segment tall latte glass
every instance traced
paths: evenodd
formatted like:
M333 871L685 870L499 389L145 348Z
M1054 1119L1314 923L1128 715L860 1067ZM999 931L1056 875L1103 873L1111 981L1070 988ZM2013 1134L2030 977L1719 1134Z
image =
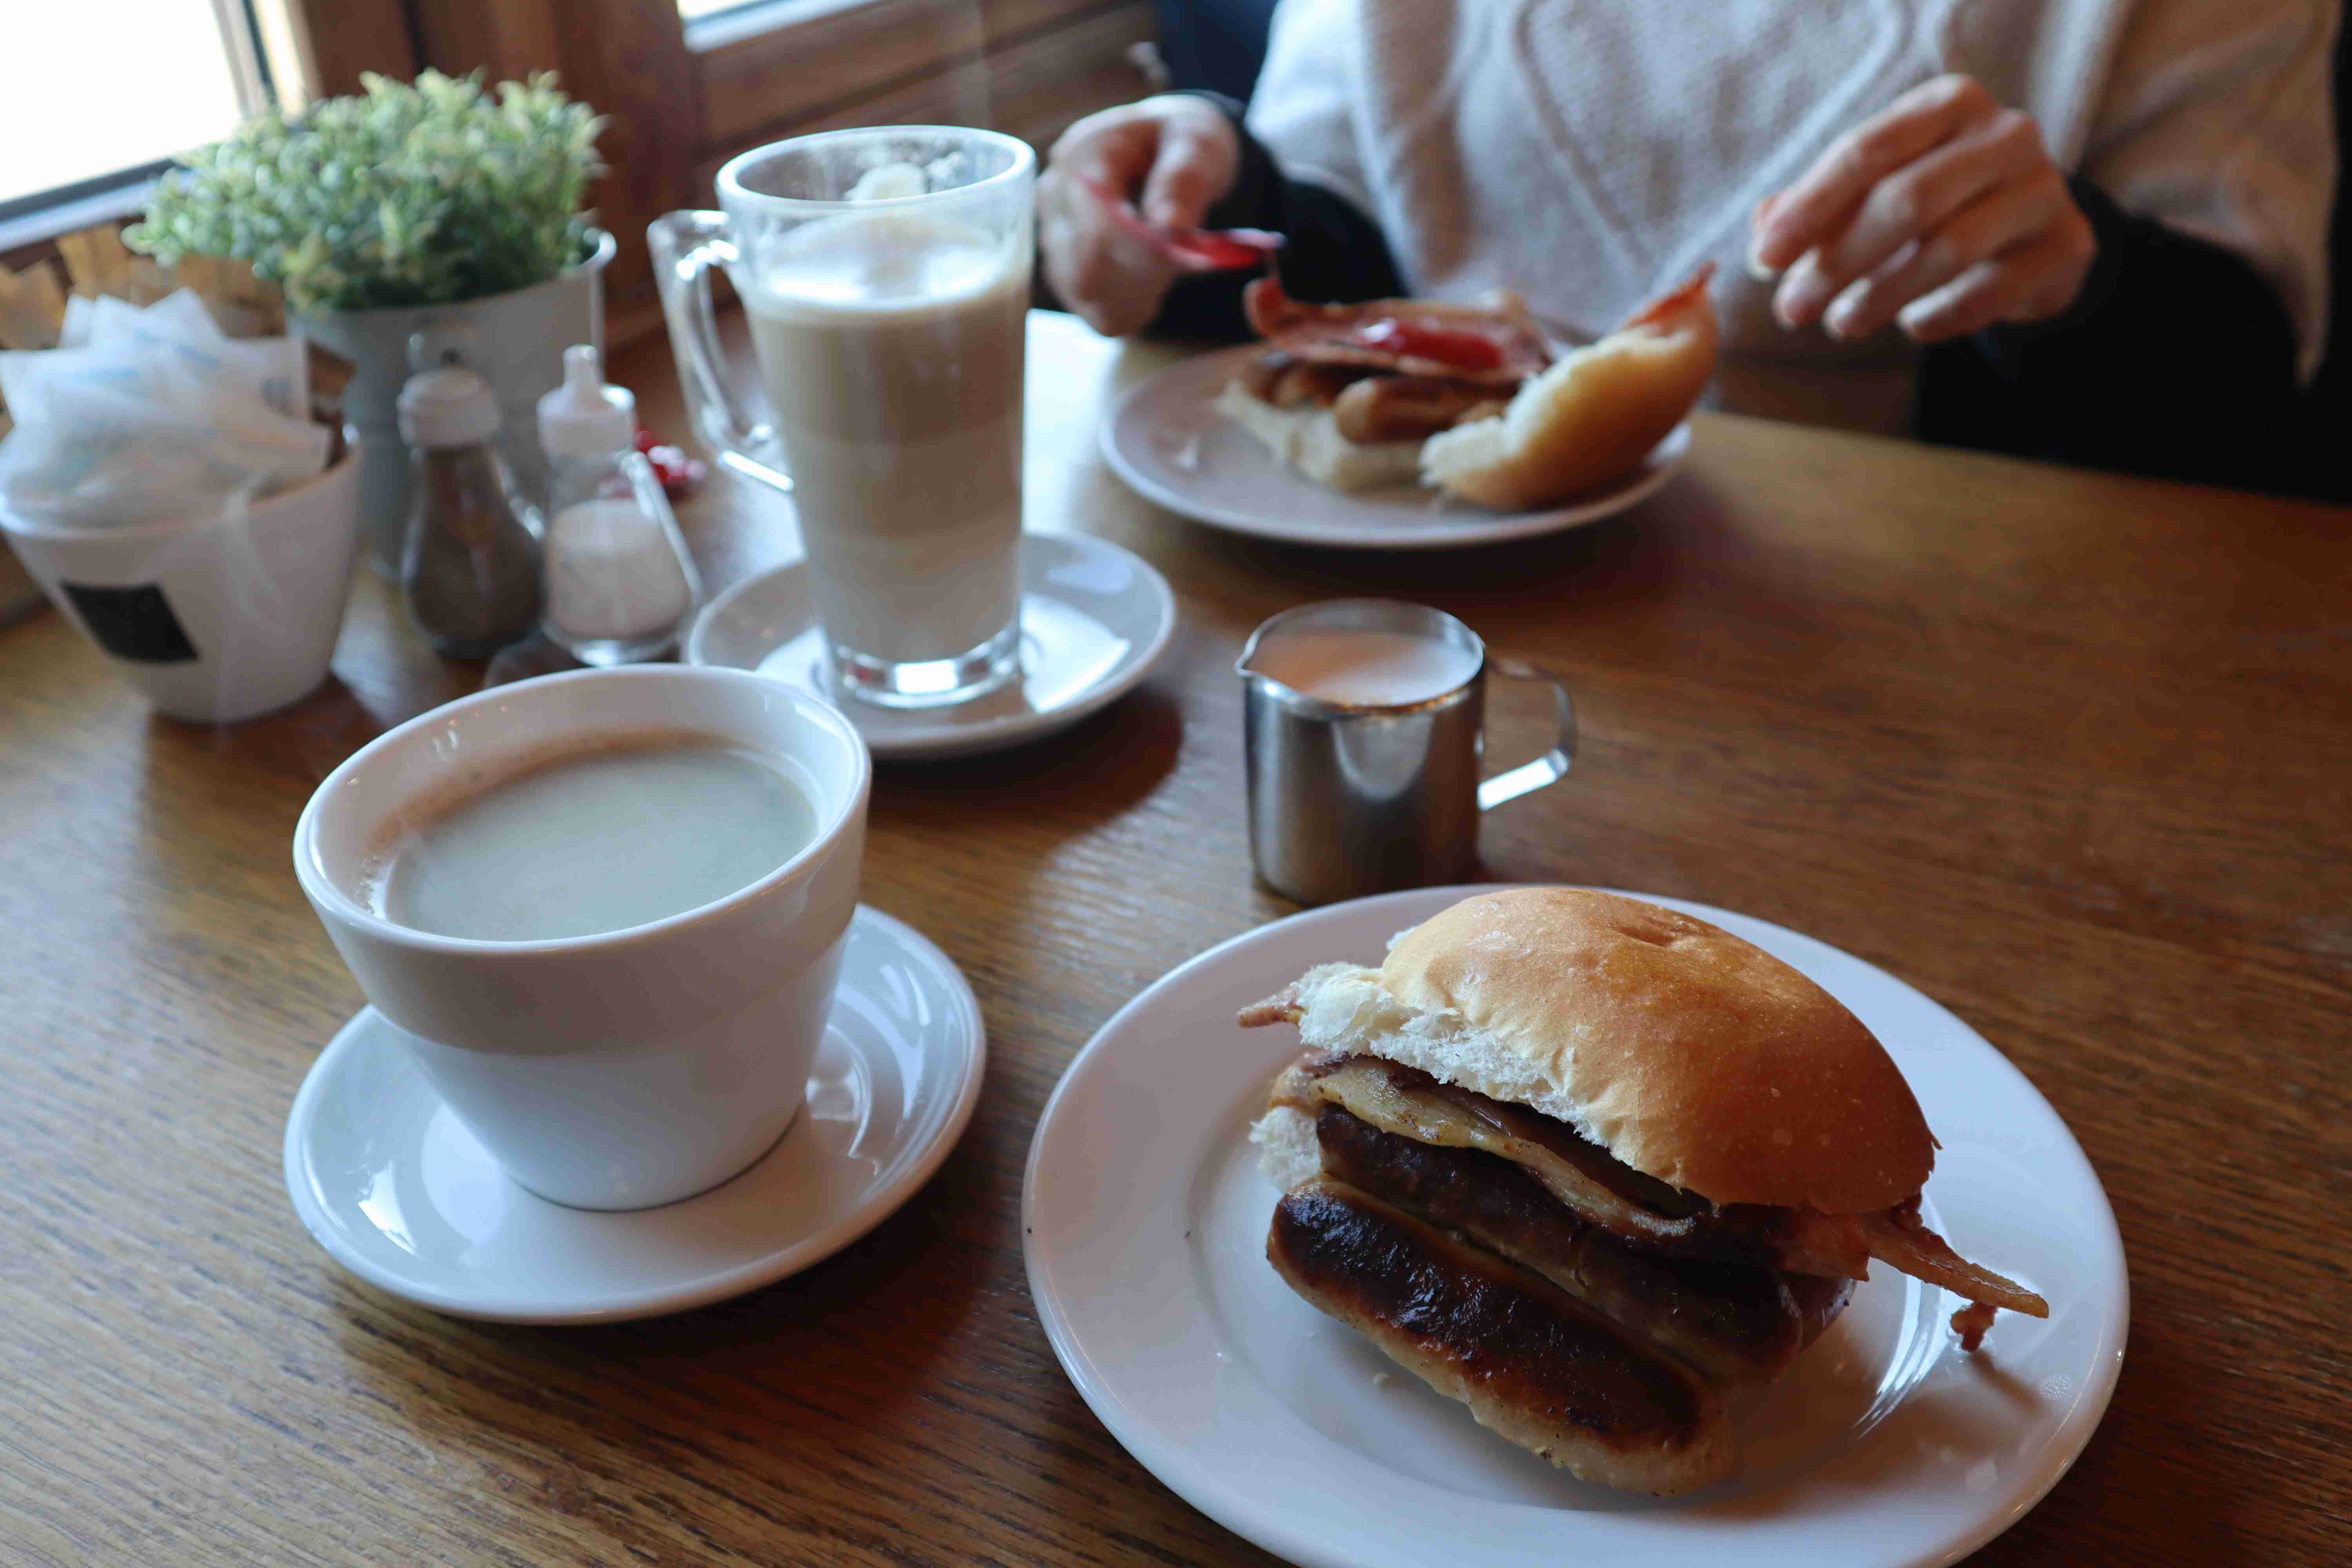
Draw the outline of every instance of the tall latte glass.
M986 130L898 126L825 132L753 150L726 163L716 180L722 211L670 213L648 230L674 348L696 426L730 467L794 492L815 608L841 688L856 699L902 708L964 701L1005 681L1017 669L1024 319L1031 278L1033 153L1021 141ZM770 416L762 421L738 405L715 334L708 269L724 266L746 310Z

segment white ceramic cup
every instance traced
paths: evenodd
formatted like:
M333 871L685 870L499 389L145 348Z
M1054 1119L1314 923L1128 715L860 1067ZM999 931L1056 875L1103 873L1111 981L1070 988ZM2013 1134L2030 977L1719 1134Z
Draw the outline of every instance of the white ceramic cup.
M160 713L195 722L233 722L285 707L315 689L325 678L344 616L358 542L361 457L354 448L320 476L252 505L244 521L233 525L213 517L107 527L64 527L0 510L0 523L30 573L60 610L84 630Z
M410 720L354 753L320 785L297 823L293 857L301 888L372 1005L394 1026L432 1085L516 1181L547 1199L586 1209L632 1209L677 1201L719 1184L761 1158L796 1116L830 1007L857 893L870 777L869 757L857 733L837 711L799 690L747 672L695 667L645 666L565 673L494 688ZM816 809L816 838L783 866L723 900L652 923L599 935L523 942L478 941L432 934L388 921L369 907L365 879L407 806L461 796L534 758L650 729L694 731L759 753L793 778Z

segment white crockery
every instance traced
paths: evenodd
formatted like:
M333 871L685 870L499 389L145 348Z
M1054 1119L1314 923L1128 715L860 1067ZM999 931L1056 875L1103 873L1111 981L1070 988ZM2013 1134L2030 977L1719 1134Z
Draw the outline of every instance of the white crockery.
M1080 721L1126 694L1143 679L1170 642L1177 621L1173 595L1164 578L1146 562L1114 544L1087 535L1030 532L1020 538L1023 610L1019 677L996 690L951 707L889 709L836 695L816 622L805 562L795 560L737 584L698 617L683 654L688 663L754 670L838 701L879 761L936 761L1001 750L1036 740Z
M1120 1009L1071 1063L1038 1121L1024 1184L1024 1251L1040 1321L1072 1382L1111 1432L1166 1485L1224 1526L1291 1562L1320 1568L1549 1568L1563 1563L1724 1567L1922 1568L1956 1561L2017 1521L2070 1467L2105 1412L2121 1366L2129 1308L2125 1258L2105 1192L2061 1119L2019 1071L1964 1023L1908 984L1823 942L1752 918L1673 898L1651 900L1713 921L1790 963L1849 1006L1889 1049L1942 1143L1922 1212L1964 1254L2021 1280L2051 1301L2047 1321L2001 1312L1979 1356L1961 1354L1946 1322L1958 1300L1879 1266L1833 1327L1775 1385L1737 1406L1738 1466L1725 1482L1684 1498L1654 1499L1586 1484L1496 1437L1357 1335L1292 1293L1264 1258L1275 1192L1246 1138L1274 1075L1299 1048L1294 1029L1238 1027L1234 1014L1327 959L1377 963L1391 938L1480 888L1421 889L1328 906L1259 928L1183 963Z
M1686 421L1668 435L1636 470L1610 489L1557 507L1502 512L1410 484L1350 493L1317 483L1276 459L1256 438L1216 411L1217 394L1261 350L1255 345L1241 345L1178 361L1127 391L1106 414L1098 430L1102 455L1120 479L1147 500L1179 514L1234 532L1291 542L1381 551L1451 549L1533 537L1586 525L1626 510L1662 489L1688 453L1692 433Z
M434 1310L466 1317L532 1323L609 1322L687 1310L753 1289L813 1265L860 1237L907 1201L935 1172L969 1123L983 1079L986 1050L979 1006L961 973L938 948L903 923L862 906L852 920L834 1006L807 1081L806 1109L782 1140L743 1173L710 1190L656 1210L603 1213L551 1204L516 1184L425 1081L387 1023L371 1007L352 1019L311 1066L289 1116L283 1153L289 1197L307 1228L336 1262L373 1286Z
M831 707L773 681L716 668L644 666L567 673L494 688L408 721L355 753L320 784L297 823L293 853L299 883L354 977L438 1093L521 1185L554 1202L596 1209L636 1208L680 1200L733 1176L772 1146L795 1116L829 1007L858 885L871 766L857 732ZM436 935L390 922L370 910L363 889L371 858L387 849L398 815L421 804L458 798L531 759L650 730L691 731L756 752L788 774L817 811L816 838L784 865L726 899L619 932L542 941L491 942Z

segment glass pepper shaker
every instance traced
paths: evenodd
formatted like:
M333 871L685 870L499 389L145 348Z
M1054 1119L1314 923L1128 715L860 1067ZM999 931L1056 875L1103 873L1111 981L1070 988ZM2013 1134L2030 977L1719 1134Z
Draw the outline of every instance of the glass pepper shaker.
M410 377L398 399L399 422L415 472L415 498L404 540L400 579L410 615L438 653L453 658L481 659L533 631L541 608L541 522L536 510L521 496L494 442L501 420L495 396L481 377L459 365L426 369Z
M635 401L628 390L604 383L598 352L583 343L564 351L564 383L538 402L539 432L551 470L545 554L547 588L543 626L548 636L586 664L607 665L654 658L675 647L701 598L698 579L658 479L635 444Z

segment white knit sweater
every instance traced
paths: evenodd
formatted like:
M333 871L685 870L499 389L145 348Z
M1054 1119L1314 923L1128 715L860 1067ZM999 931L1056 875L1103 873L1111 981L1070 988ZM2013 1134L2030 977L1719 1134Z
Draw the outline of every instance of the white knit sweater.
M1916 84L1949 69L1975 74L2002 101L2032 112L2058 164L2088 175L2127 211L2155 217L2241 254L2277 289L2295 325L2308 376L2326 335L2327 224L2336 175L2329 66L2341 0L1283 0L1248 122L1288 173L1348 196L1381 225L1410 289L1448 298L1506 284L1583 335L1606 332L1641 302L1712 258L1725 331L1722 406L1869 429L1900 429L1907 414L1914 351L1892 330L1854 346L1780 328L1743 262L1754 206L1799 176L1835 137Z

